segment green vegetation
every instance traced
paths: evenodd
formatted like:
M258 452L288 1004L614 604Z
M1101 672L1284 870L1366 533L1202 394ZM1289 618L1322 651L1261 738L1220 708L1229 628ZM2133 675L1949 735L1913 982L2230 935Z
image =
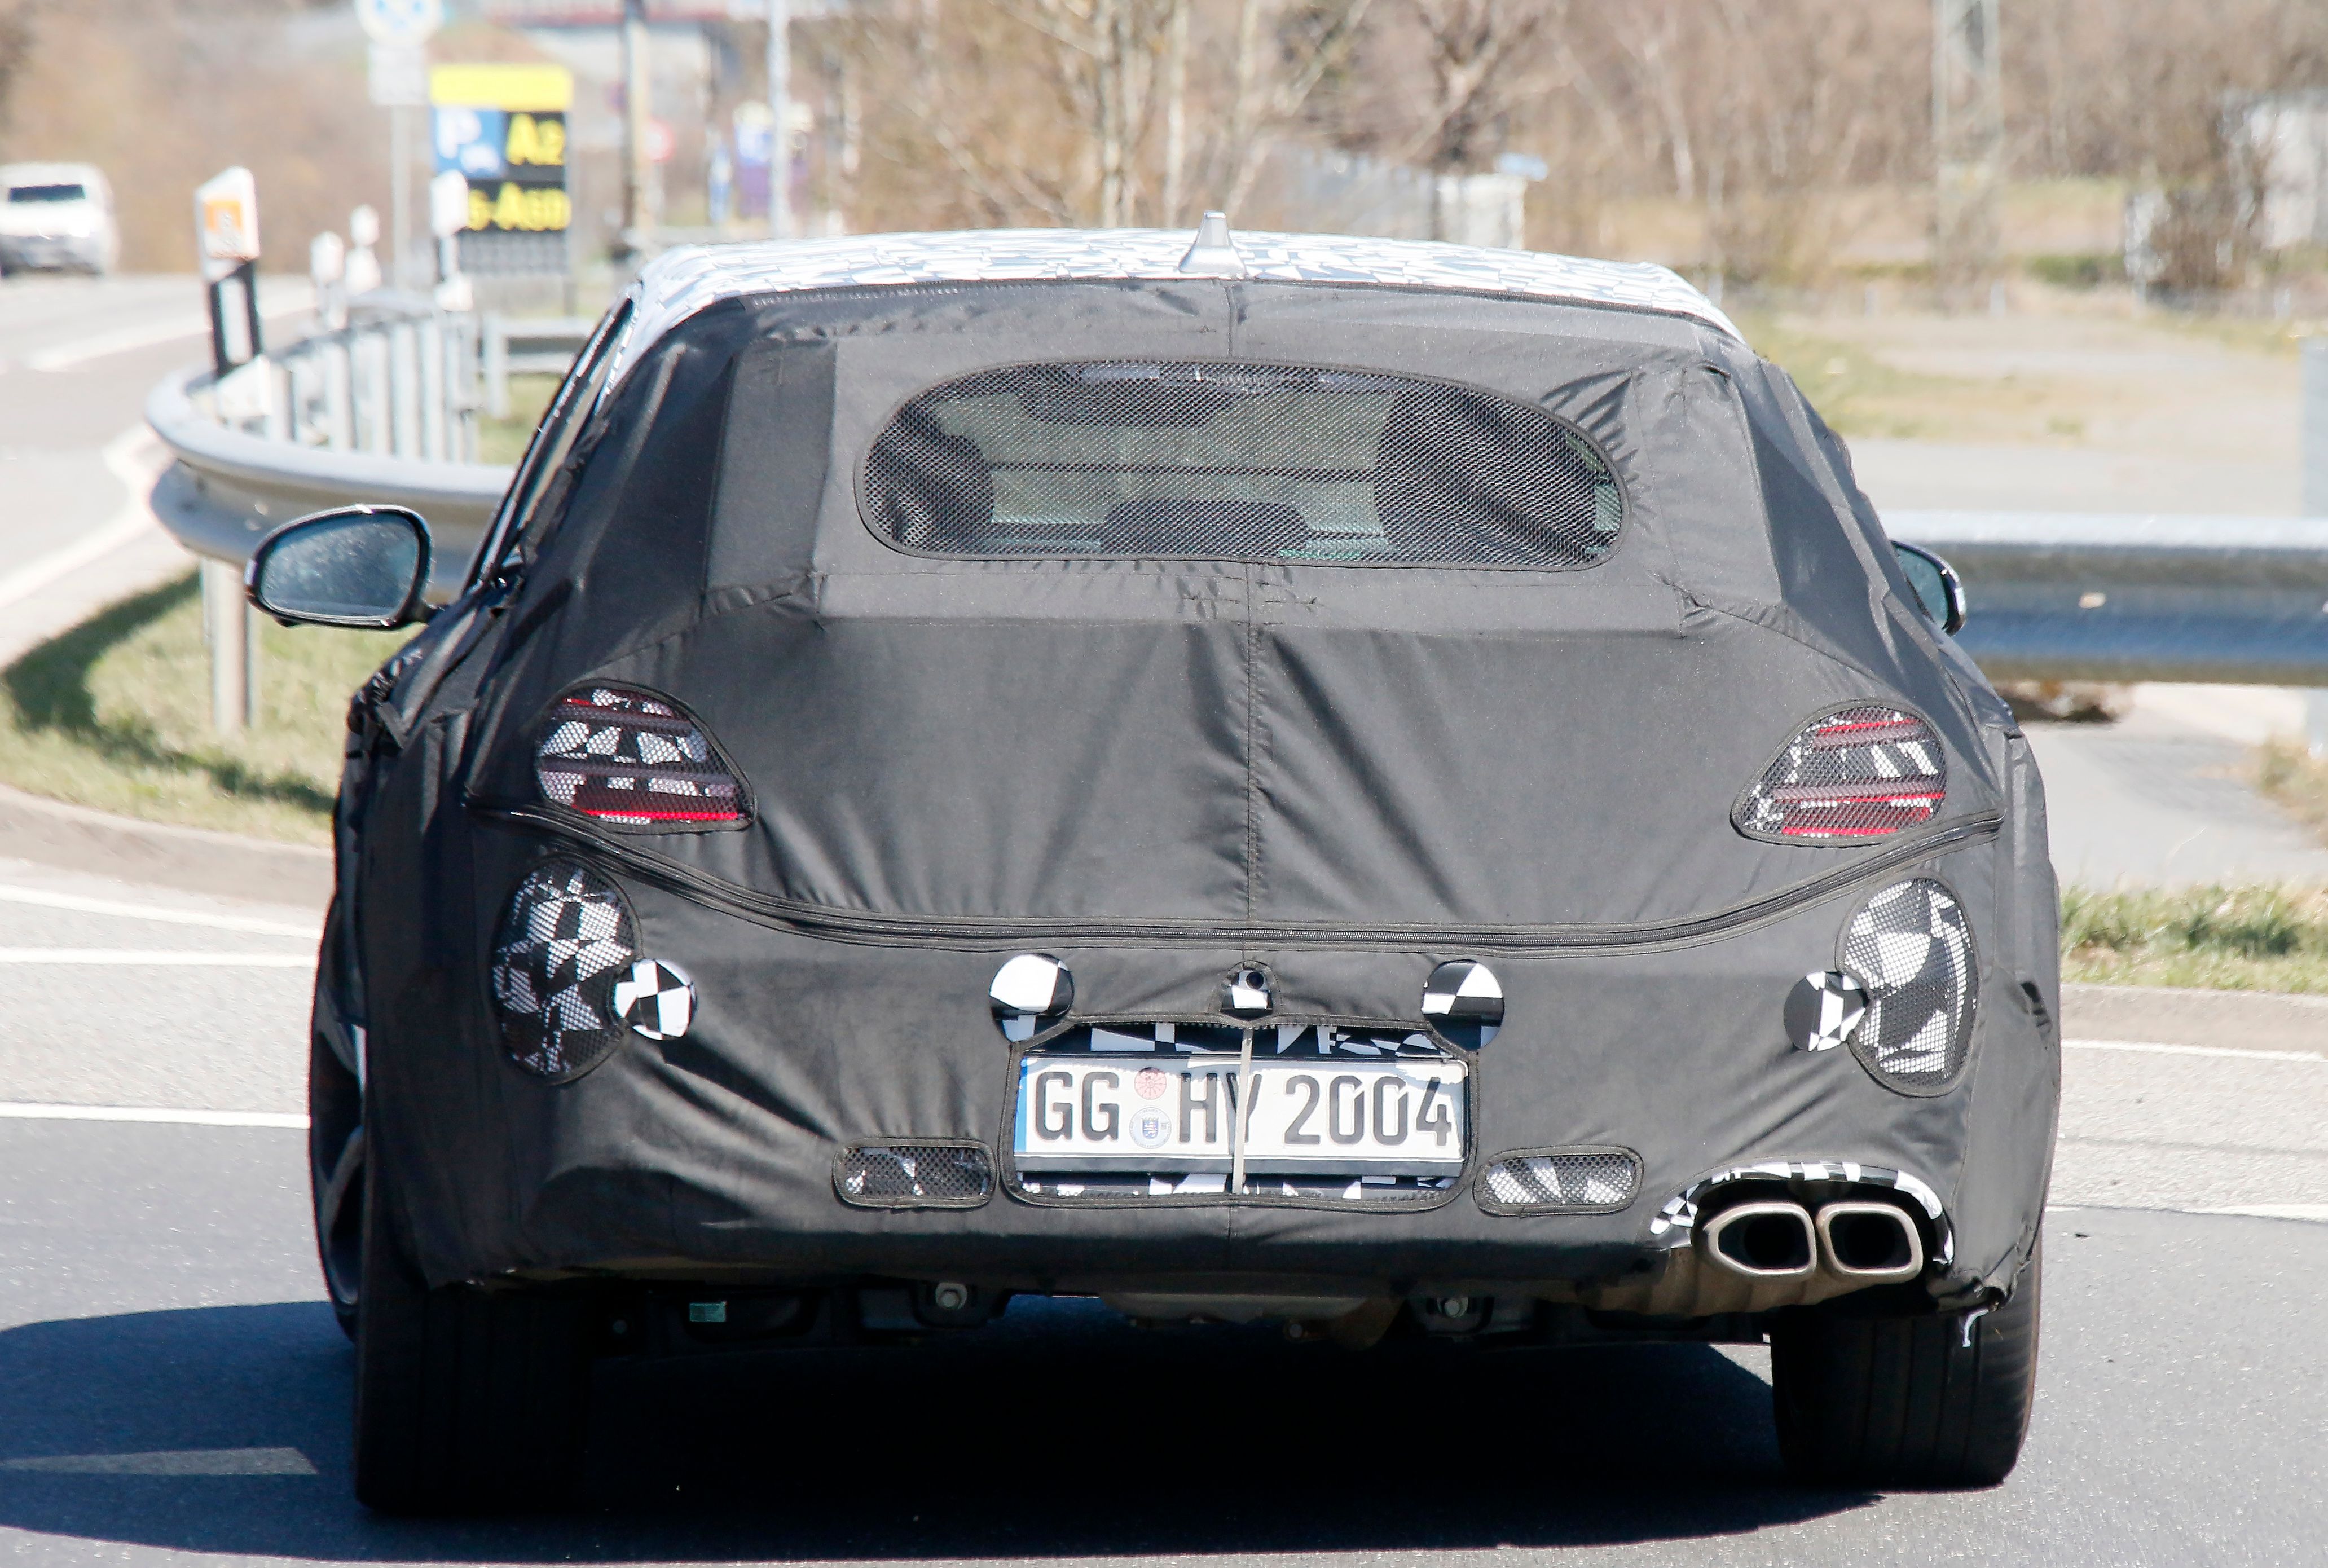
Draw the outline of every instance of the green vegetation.
M265 624L260 638L258 722L230 741L211 729L207 660L196 580L192 576L123 602L27 653L0 674L0 784L119 814L296 841L327 844L349 696L400 642L400 635Z
M2075 887L2063 890L2061 938L2066 980L2113 984L2144 984L2328 994L2328 890L2211 887L2179 890L2130 889L2105 893Z
M2058 287L2089 291L2105 284L2123 284L2126 280L2123 256L2116 253L2036 255L2026 258L2023 264L2027 272L2039 280Z
M510 414L502 419L484 418L479 427L478 462L489 464L515 465L521 457L528 442L561 380L550 375L521 374L510 377Z

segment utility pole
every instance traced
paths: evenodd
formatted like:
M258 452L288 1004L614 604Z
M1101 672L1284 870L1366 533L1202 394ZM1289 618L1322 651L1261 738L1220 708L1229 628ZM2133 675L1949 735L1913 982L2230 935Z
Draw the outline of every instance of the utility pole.
M1933 256L1936 278L1945 289L1962 290L1995 272L2001 241L1998 210L2004 146L1998 0L1933 0L1933 131L1937 172Z
M634 268L644 261L653 220L649 210L649 183L652 176L649 141L651 80L645 0L624 0L622 43L624 89L624 166L622 250Z
M782 239L792 237L791 189L792 155L788 118L791 64L789 44L790 0L768 0L768 37L766 52L767 105L774 120L769 170L769 221L771 239Z

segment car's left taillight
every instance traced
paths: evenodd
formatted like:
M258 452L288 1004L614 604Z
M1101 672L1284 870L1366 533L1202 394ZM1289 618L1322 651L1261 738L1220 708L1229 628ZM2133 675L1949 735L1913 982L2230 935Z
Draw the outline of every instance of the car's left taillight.
M1750 836L1799 842L1853 842L1888 836L1930 822L1946 800L1946 752L1928 722L1913 713L1885 705L1861 704L1829 712L1807 722L1739 800L1732 817L1737 828Z
M749 806L738 779L698 722L668 699L631 687L594 685L571 691L554 705L542 728L536 756L536 779L545 798L594 819L627 826L675 829L741 825L749 818Z

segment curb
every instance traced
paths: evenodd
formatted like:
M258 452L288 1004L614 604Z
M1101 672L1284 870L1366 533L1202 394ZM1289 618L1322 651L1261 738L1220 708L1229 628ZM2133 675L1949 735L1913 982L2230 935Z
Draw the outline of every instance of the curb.
M2076 1038L2171 1043L2188 1046L2317 1051L2328 1038L2328 997L2272 992L2070 982L2061 986L2064 1032Z
M0 857L188 891L318 910L327 905L335 878L331 851L310 846L280 843L218 831L139 821L45 799L0 785Z

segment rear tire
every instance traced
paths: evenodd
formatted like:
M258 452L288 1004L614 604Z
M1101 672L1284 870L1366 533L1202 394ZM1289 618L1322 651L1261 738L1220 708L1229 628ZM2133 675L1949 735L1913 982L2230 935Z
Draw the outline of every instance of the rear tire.
M308 1081L309 1142L312 1202L321 1271L338 1324L350 1339L355 1338L361 1282L365 1169L361 1088L355 1076L339 1059L319 1030L311 1030L311 1056Z
M2039 1336L2042 1238L2008 1302L1975 1321L1968 1348L1960 1314L1887 1319L1848 1316L1849 1298L1827 1307L1782 1315L1771 1334L1773 1399L1781 1456L1792 1477L1806 1483L1891 1488L1961 1489L1995 1486L2014 1469L2025 1435L2033 1397Z
M587 1298L559 1290L427 1287L387 1210L376 1150L365 1197L362 1307L357 1337L353 1463L358 1499L378 1511L415 1514L554 1507L573 1500L579 1482L588 1404Z

